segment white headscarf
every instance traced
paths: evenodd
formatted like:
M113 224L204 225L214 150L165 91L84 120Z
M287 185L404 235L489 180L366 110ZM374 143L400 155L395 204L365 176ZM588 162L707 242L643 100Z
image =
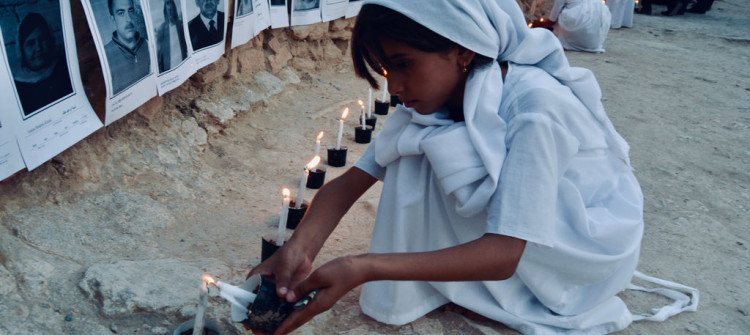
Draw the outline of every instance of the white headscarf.
M372 4L387 7L404 15L440 35L476 53L496 60L535 66L544 70L570 88L575 95L595 117L610 136L610 144L619 157L629 166L628 145L615 130L605 113L601 100L601 91L591 71L581 68L570 67L558 39L547 29L529 29L522 12L515 0L368 0L364 5ZM502 73L497 61L487 65L474 68L467 79L463 104L466 128L471 144L483 162L493 187L497 184L505 153L497 149L505 147L506 123L499 115L503 86ZM376 140L376 160L381 164L385 163L382 152L378 155L378 144ZM408 112L414 115L415 111L398 106L396 113ZM378 137L395 134L384 129ZM409 118L399 118L407 122Z

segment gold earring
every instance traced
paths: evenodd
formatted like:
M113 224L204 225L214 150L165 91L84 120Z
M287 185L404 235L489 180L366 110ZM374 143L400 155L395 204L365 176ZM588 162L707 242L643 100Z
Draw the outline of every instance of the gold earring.
M467 73L468 71L467 67L465 66L463 66L462 71L463 73Z

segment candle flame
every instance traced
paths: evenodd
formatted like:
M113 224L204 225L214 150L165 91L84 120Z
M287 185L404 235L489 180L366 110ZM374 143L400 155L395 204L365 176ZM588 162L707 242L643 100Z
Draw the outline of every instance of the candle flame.
M216 284L216 280L211 276L207 274L203 274L202 276L202 280L207 284L211 284L215 285Z
M287 188L283 188L282 193L282 194L285 199L289 198L291 194L289 189Z
M320 131L318 135L317 136L317 140L321 140L322 139L324 135L324 131Z
M532 23L529 23L528 26L530 28L532 28Z
M544 17L540 18L540 22L544 22L544 18L542 18Z
M364 108L364 102L362 100L358 100L358 104L363 108Z
M383 69L383 76L386 77L387 77L388 72L386 71L388 70Z
M306 169L311 170L316 167L319 163L321 159L319 155L317 155L306 165Z
M347 117L349 112L349 108L347 106L343 112L341 118L342 120L346 118Z

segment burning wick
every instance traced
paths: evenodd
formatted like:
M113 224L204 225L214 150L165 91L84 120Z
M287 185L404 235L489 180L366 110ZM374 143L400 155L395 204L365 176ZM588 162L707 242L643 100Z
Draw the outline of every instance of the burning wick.
M362 100L358 100L358 102L361 108L361 125L363 130L366 130L366 116L365 111L364 104Z
M384 68L383 71L384 85L381 102L385 103L386 101L386 96L388 89L387 72Z
M314 155L314 156L318 156L320 151L320 142L321 140L324 136L324 131L319 131L321 132L317 135L315 148Z
M241 309L247 314L247 306L255 301L256 295L239 287L235 286L219 281L217 281L212 277L206 274L203 275L204 281L204 285L207 283L215 285L219 290L220 296L235 306ZM194 335L198 335L195 332L195 328L194 327Z
M277 233L277 237L276 246L282 246L284 242L284 234L286 227L288 215L288 211L290 202L290 191L288 188L284 188L282 191L283 198L282 209L280 216L278 228Z
M300 182L298 196L295 205L295 209L300 209L304 200L304 196L306 185L309 175L309 171L315 168L319 164L320 160L320 156L316 155L305 167L303 177Z
M372 118L372 87L368 88L368 99L367 112L368 118Z
M348 116L349 110L348 106L342 113L342 115L338 122L339 122L339 126L336 145L335 149L340 151L341 145L341 141L343 133L343 129L344 119Z

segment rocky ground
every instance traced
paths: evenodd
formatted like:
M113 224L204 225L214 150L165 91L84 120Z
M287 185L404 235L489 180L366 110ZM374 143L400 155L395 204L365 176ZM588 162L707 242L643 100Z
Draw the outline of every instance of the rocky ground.
M347 62L311 70L287 69L276 74L262 72L193 91L193 95L167 97L162 108L144 107L103 129L32 172L22 173L0 184L0 334L171 334L178 324L193 317L201 273L208 273L228 283L241 284L250 267L259 263L261 236L275 230L283 186L296 194L303 165L311 158L317 132L326 130L323 146L334 144L338 117L345 106L356 108L356 98L366 98L367 85L355 77ZM616 127L630 143L632 161L646 197L646 227L639 269L645 273L698 288L702 293L698 312L678 315L662 323L636 322L622 334L741 334L750 328L750 251L750 189L750 69L750 9L743 0L717 0L708 14L660 17L661 6L654 6L655 16L635 16L634 28L609 31L605 54L567 53L572 65L592 68L602 86L604 103ZM515 334L497 323L472 321L450 312L436 312L402 327L382 325L359 312L356 289L330 310L296 332L303 334ZM339 256L367 251L380 185L375 186L352 208L321 253L318 264ZM224 334L243 334L243 328L229 320L229 305L211 291L209 317L219 323ZM345 171L366 148L353 142L354 117L348 118L342 142L349 148L346 168L326 167L328 180ZM626 292L622 296L635 314L666 302L647 294ZM316 191L307 189L308 200Z

